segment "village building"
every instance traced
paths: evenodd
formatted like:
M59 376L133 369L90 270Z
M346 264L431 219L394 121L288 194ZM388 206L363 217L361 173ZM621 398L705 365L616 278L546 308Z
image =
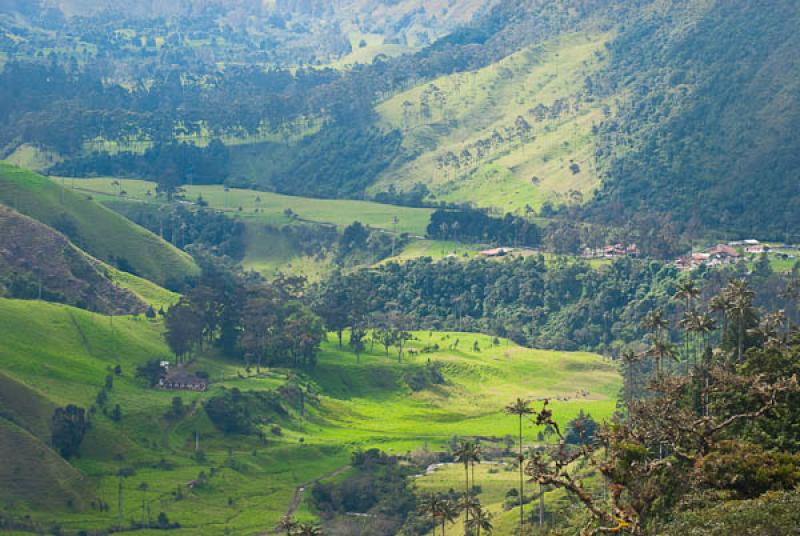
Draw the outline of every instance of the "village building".
M636 244L625 245L620 243L611 245L607 245L598 251L598 250L588 248L584 250L583 256L587 258L606 258L631 257L638 257L640 252Z
M769 246L765 244L758 244L754 245L750 245L745 247L745 251L749 254L762 254L767 253L771 250Z
M202 378L181 367L177 367L170 371L167 371L159 381L159 387L166 390L206 391L208 387L208 383L207 379Z
M682 270L692 270L702 265L715 266L736 263L743 255L735 248L727 244L718 244L704 251L695 253L688 256L681 257L675 261L675 265Z
M481 255L487 257L501 257L513 252L515 248L502 247L497 248L489 249L478 252Z

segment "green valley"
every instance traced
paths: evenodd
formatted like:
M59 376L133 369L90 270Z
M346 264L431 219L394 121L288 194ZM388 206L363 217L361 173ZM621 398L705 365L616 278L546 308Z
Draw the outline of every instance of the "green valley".
M499 416L509 393L534 398L553 397L563 419L572 418L580 408L601 419L614 411L619 382L614 366L594 355L531 351L501 340L461 333L417 332L408 345L403 363L375 348L357 359L352 352L339 350L333 341L324 344L317 367L301 376L319 397L302 418L290 400L282 402L288 413L263 426L262 436L228 436L216 430L203 411L203 403L226 388L257 392L278 389L287 382L286 370L246 371L239 365L210 354L198 357L191 367L208 371L212 384L206 393L172 392L151 388L135 377L136 367L155 357L171 359L159 335L163 324L140 317L107 318L63 306L0 299L4 344L0 352L4 389L13 399L3 399L3 445L18 445L25 442L46 455L44 465L20 459L4 467L6 484L13 478L16 486L4 486L3 504L32 513L33 525L69 528L114 527L117 521L118 482L125 496L123 523L142 518L142 500L184 527L179 533L223 534L227 530L253 534L275 525L289 506L294 487L346 465L353 449L376 447L400 455L426 446L434 451L445 447L452 435L477 435L501 438L513 430L513 420ZM105 407L121 406L122 416L117 423L98 409L71 474L58 477L75 500L52 495L46 504L60 514L36 514L37 501L24 499L41 496L41 489L64 464L48 447L47 422L51 408L70 402L89 408L109 373L114 377ZM404 379L428 361L439 363L446 382L432 389L413 392ZM183 416L170 416L173 396L180 396L186 408ZM208 480L194 490L188 485L202 472ZM202 458L194 450L194 432L199 433ZM413 355L434 343L442 349ZM111 506L108 512L96 510L101 501ZM280 436L269 431L281 427ZM29 346L34 332L37 344Z

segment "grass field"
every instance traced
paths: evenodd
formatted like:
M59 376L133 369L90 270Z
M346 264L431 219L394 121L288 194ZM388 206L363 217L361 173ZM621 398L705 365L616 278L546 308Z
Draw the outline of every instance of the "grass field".
M185 198L194 202L200 195L208 202L210 207L244 218L272 224L284 224L293 221L285 214L288 208L301 219L314 222L332 224L343 227L357 221L374 228L394 230L393 218L398 217L397 232L424 235L432 209L402 207L366 201L321 199L291 196L245 189L232 188L227 191L220 185L186 186ZM120 190L127 192L127 198L145 202L155 202L155 182L130 179L99 178L95 179L66 179L66 184L82 190L118 197ZM120 186L113 185L113 181L118 181Z
M123 486L123 525L142 517L142 500L148 502L155 515L162 510L185 527L174 534L255 534L274 526L290 502L295 487L345 466L353 448L374 446L399 454L425 446L438 451L452 435L507 435L515 424L499 410L514 397L555 397L554 407L563 422L582 409L602 419L613 411L619 382L615 366L591 354L534 351L486 336L455 333L417 332L409 348L439 345L440 351L407 356L402 363L376 348L357 359L352 353L338 349L334 342L325 342L316 368L302 375L320 395L303 420L292 409L290 417L280 421L282 436L273 436L265 424L266 443L253 436L226 436L216 431L198 404L227 386L247 390L275 389L285 381L285 370L264 370L260 376L207 352L192 366L207 371L213 383L208 393L179 392L188 409L181 419L166 418L174 393L147 388L134 374L136 366L153 357L170 359L161 337L162 323L138 317L105 317L69 307L44 303L0 299L0 404L3 408L0 446L25 445L33 457L15 456L12 451L0 452L2 458L14 462L0 465L0 483L15 482L15 488L0 484L0 505L5 513L28 514L44 531L57 524L64 530L109 528L117 524L118 485ZM119 403L123 417L116 423L98 411L82 447L82 456L69 467L48 448L48 420L54 406L73 403L90 408L112 367L120 365L106 408ZM405 383L404 376L429 360L441 362L447 383L414 393ZM193 457L194 433L198 432L205 459ZM208 482L195 490L186 486L203 471ZM107 512L90 507L93 496L111 505ZM30 497L42 497L47 506L45 514ZM58 494L44 494L53 481L59 482ZM124 478L115 476L122 467L135 474ZM298 513L310 517L307 506Z
M171 280L182 281L186 275L197 273L197 268L190 256L153 234L103 206L85 194L72 191L42 176L4 163L0 163L0 202L46 224L64 233L79 247L96 257L111 264L119 265L122 259L139 275L162 285Z
M609 34L574 34L536 48L523 50L478 71L448 75L401 93L380 104L377 109L384 127L402 129L405 133L404 146L415 157L387 170L373 188L378 191L392 183L405 190L423 178L438 198L450 201L467 201L508 212L525 209L526 204L537 209L547 200L557 204L569 201L571 191L577 191L586 199L599 183L595 168L592 126L603 119L603 103L591 96L585 86L585 78L604 63L603 49ZM485 145L485 155L480 162L443 169L437 165L437 158L451 152L458 156L466 148L474 155L478 141L490 142L495 131L507 141ZM525 142L508 140L518 117L523 117L531 126L531 136ZM547 110L538 119L532 111L541 105ZM580 169L570 169L574 162Z

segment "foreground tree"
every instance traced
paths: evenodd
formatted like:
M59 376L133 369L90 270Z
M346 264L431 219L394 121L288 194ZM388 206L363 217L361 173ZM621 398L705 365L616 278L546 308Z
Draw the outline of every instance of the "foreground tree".
M796 374L788 375L781 371L765 372L731 367L728 359L721 359L710 370L711 381L702 394L714 402L713 411L697 416L694 401L694 378L690 376L657 376L650 385L650 397L628 403L628 415L617 417L598 432L598 442L583 441L571 446L559 428L547 401L535 413L535 424L552 428L560 441L548 452L535 452L524 469L533 482L564 489L573 494L590 513L591 519L581 532L583 536L617 533L643 536L649 524L693 490L716 486L719 491L729 493L748 479L746 470L735 471L739 476L733 479L716 477L712 461L729 452L727 445L731 437L738 437L742 431L765 421L770 422L780 415L799 391ZM608 501L600 500L586 488L572 467L579 463L597 467L611 491ZM794 471L795 476L787 478L770 477L763 486L793 486L800 482L800 474ZM734 451L733 457L715 466L730 467L734 459L748 460ZM762 470L781 462L764 458ZM743 484L747 488L756 484ZM774 474L786 474L780 470Z

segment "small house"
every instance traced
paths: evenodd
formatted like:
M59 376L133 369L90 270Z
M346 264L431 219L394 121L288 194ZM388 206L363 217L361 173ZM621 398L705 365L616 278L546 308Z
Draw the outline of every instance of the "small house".
M207 391L208 385L208 381L180 367L176 367L172 371L168 371L159 381L159 385L162 389L169 390Z
M487 257L501 257L506 255L514 251L514 249L506 247L501 247L497 248L489 249L478 252L481 255Z

